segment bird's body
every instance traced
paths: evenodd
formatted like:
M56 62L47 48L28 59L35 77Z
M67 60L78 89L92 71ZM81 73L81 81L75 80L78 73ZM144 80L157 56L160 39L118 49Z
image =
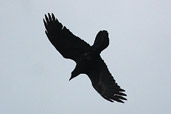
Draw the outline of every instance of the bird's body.
M76 66L74 70L72 71L71 75L70 80L79 75L80 74L87 74L91 81L94 88L101 96L107 100L113 102L113 101L122 102L123 104L123 100L126 100L124 90L120 88L113 78L106 65L102 59L100 55L101 51L105 49L109 44L108 32L106 31L100 31L97 35L94 44L91 46L81 39L73 34L64 26L57 20L53 14L51 16L49 13L47 17L45 14L45 18L44 22L46 29L46 34L49 40L60 53L64 58L71 59L75 61L76 62Z

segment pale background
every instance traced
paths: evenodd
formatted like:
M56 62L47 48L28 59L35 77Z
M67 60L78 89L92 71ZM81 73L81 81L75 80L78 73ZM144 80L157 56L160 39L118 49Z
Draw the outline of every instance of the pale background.
M0 89L0 114L171 114L171 56L171 0L2 0L0 2ZM55 49L48 40L44 32L43 17L48 13L54 13L57 18L75 34L89 43L93 44L96 35L99 30L108 30L110 37L110 46L101 54L109 69L119 85L126 90L128 100L124 104L116 103L111 103L105 100L92 88L91 83L86 75L81 75L69 82L70 74L74 68L75 64L73 61L64 59Z

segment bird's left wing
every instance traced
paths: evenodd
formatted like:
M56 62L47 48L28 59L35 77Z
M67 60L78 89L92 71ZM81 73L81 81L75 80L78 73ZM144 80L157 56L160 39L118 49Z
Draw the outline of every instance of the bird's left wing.
M51 16L48 12L48 17L46 14L45 16L44 23L46 30L45 32L48 38L53 45L60 53L64 58L73 59L71 60L77 61L77 60L81 54L90 48L89 44L88 44L84 41L80 39L80 38L76 36L71 32L57 20L53 14Z
M97 65L96 69L89 74L88 75L91 81L94 88L102 97L111 102L117 101L118 102L124 103L124 100L128 100L123 96L127 96L126 95L124 92L126 91L122 89L116 82L108 70L107 66L106 65L102 59L100 58L102 60L99 60Z

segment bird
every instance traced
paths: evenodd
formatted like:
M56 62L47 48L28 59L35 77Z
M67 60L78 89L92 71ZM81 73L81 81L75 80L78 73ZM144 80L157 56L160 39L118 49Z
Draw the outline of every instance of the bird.
M77 36L72 33L67 27L62 25L59 21L54 15L53 13L47 13L49 14L45 14L45 18L43 20L45 28L45 33L47 36L49 40L56 49L64 58L69 59L70 59L76 62L76 65L74 70L72 71L71 76L69 79L70 80L76 77L80 74L86 74L89 78L93 87L102 97L108 101L113 102L117 101L115 102L123 103L128 99L124 98L126 97L125 90L120 87L116 82L112 75L109 71L107 66L104 61L101 57L100 55L103 50L108 47L109 43L109 35L107 31L106 30L102 30L98 32L95 39L94 44L91 46L83 40L81 39Z

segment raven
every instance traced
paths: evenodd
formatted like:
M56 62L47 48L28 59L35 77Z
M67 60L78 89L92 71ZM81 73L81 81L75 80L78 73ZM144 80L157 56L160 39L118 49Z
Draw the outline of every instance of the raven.
M125 90L120 87L115 81L108 69L106 65L100 55L100 54L104 49L108 47L109 43L108 32L104 30L99 32L96 37L95 40L94 44L91 46L87 43L78 37L76 36L68 29L60 23L53 13L51 14L48 13L48 15L45 15L45 19L43 19L44 24L46 29L45 32L48 38L52 44L63 57L67 59L71 59L75 61L76 62L76 66L74 70L72 71L71 76L69 80L70 80L82 73L87 74L90 79L95 90L105 99L111 102L118 101L116 102L124 103L124 100L128 100L124 97L126 96L125 91Z

